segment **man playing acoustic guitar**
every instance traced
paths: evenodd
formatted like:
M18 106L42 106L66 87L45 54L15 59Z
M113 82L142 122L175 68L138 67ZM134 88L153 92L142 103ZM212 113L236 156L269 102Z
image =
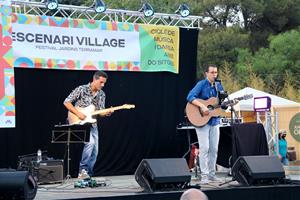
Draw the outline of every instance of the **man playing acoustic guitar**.
M217 153L218 149L219 137L219 126L220 120L218 116L212 116L206 124L200 127L195 127L197 135L199 146L200 153L199 154L201 174L201 184L207 184L211 181L219 181L215 174L216 168ZM206 72L206 79L199 81L189 93L187 97L187 101L192 104L198 107L202 116L206 116L210 115L210 109L200 100L207 100L212 97L218 97L218 92L224 92L223 88L220 82L216 81L218 70L215 65L208 65Z
M106 97L104 92L102 89L107 81L108 75L102 71L98 71L94 73L92 82L85 85L81 85L74 89L65 100L64 105L72 114L68 116L74 116L80 120L84 120L88 116L82 111L78 108L84 108L88 107L93 106L98 110L105 108L105 99ZM98 129L96 120L91 124L90 133L90 141L84 145L84 149L83 150L79 168L79 173L78 178L84 179L85 178L89 178L89 176L93 175L93 171L94 165L96 161L98 153ZM109 116L114 111L108 109L108 111L100 114L102 116ZM69 117L69 123L70 123L71 119Z

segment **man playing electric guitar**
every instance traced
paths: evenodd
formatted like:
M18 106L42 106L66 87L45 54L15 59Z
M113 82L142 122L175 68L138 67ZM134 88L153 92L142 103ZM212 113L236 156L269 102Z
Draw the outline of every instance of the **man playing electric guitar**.
M94 73L92 82L85 85L79 86L73 90L65 100L64 103L65 107L74 115L78 117L81 121L88 117L83 111L78 108L84 108L93 105L95 109L100 110L105 108L105 94L102 89L106 82L108 77L106 73L102 71L98 71ZM90 142L86 143L83 150L79 168L79 174L78 178L87 178L93 174L93 169L97 158L98 152L98 129L96 121L91 125L90 132ZM109 109L108 108L108 112L101 113L101 116L109 116L114 111Z
M220 120L218 116L212 116L209 120L205 126L199 127L195 127L197 135L199 146L200 153L199 154L201 174L201 184L207 184L211 181L219 181L215 174L217 156L219 137L219 126ZM189 93L187 97L187 101L195 106L199 107L200 111L203 116L207 116L211 113L208 107L202 102L198 99L207 100L213 97L217 97L219 92L225 92L220 82L215 81L217 77L218 71L217 67L214 65L208 65L205 73L207 78L199 81Z

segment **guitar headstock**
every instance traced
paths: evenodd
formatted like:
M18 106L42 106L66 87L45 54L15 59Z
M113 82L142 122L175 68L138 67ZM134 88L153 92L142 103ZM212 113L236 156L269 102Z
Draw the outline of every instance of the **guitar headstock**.
M122 108L126 109L130 109L135 108L135 105L131 104L124 104L123 103Z
M253 98L253 94L245 94L245 95L234 99L237 100L239 101L240 100L245 100Z
M243 100L245 100L253 98L253 94L246 94L243 96Z

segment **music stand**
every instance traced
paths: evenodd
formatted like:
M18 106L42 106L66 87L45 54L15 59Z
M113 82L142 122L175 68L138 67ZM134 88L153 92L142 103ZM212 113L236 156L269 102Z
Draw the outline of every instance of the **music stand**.
M55 125L53 130L52 131L52 139L51 143L65 143L67 146L67 174L66 178L67 180L71 177L69 173L70 150L70 143L85 143L89 141L89 134L86 134L87 132L89 133L91 124L80 125L76 125L62 124L64 125L58 124L60 125Z

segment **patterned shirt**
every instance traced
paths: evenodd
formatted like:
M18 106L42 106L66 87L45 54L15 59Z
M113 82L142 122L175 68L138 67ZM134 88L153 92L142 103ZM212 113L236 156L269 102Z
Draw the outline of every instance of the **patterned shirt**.
M105 108L105 100L106 96L104 92L104 91L101 90L97 92L93 95L90 83L87 83L89 84L79 86L72 91L69 95L64 101L64 103L70 102L75 104L74 105L77 107L86 107L92 104L94 105L96 110L103 109Z

